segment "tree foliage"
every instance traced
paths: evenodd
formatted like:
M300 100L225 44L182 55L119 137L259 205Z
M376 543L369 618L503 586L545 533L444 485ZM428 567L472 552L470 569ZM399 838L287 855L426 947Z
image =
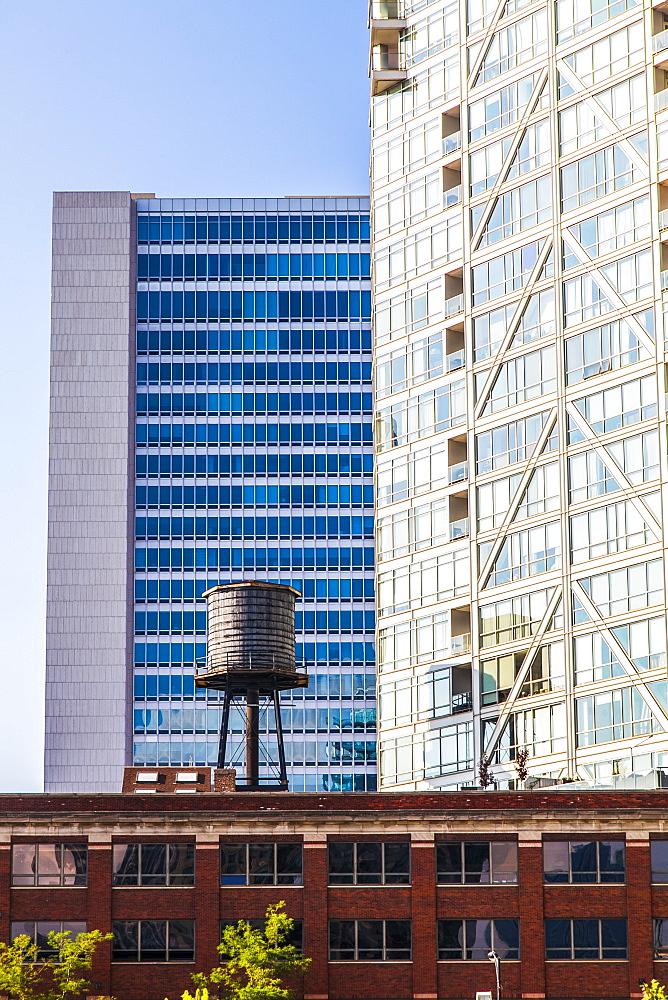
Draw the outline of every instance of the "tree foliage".
M294 946L287 943L294 921L285 914L285 903L281 902L267 908L264 929L253 928L245 919L225 928L218 949L224 962L208 975L196 974L191 977L198 988L194 996L186 991L181 1000L209 1000L209 990L213 987L218 996L227 1000L288 1000L291 991L283 985L283 978L288 974L307 971L311 960L303 956Z
M665 988L656 979L652 979L650 983L645 982L641 984L643 1000L668 1000Z
M68 997L75 997L91 993L89 980L81 974L91 969L93 957L99 944L111 939L113 935L95 931L83 932L71 939L70 932L49 932L47 939L50 954L46 957L40 957L38 946L26 935L20 935L9 944L0 943L0 993L19 1000L64 1000Z

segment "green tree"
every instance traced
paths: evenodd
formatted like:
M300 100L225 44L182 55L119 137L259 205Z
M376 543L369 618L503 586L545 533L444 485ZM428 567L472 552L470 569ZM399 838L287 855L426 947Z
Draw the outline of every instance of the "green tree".
M293 946L287 943L294 921L285 914L285 903L281 902L267 909L264 929L255 929L245 919L225 928L218 949L224 962L208 975L196 974L192 977L197 989L194 997L186 990L181 1000L208 1000L211 987L223 1000L288 1000L291 991L283 985L283 977L293 973L305 972L312 961L305 957Z
M49 932L47 939L50 955L40 958L38 946L26 935L20 935L9 944L0 943L0 993L19 1000L61 1000L91 993L90 982L82 973L91 969L93 957L99 944L111 939L113 935L96 931L82 932L72 939L69 932Z
M668 998L664 987L656 979L652 979L650 983L645 982L641 984L643 1000L668 1000Z

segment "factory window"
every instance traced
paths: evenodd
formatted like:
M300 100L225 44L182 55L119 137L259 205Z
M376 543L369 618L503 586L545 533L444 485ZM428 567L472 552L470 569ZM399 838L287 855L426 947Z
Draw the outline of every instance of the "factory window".
M623 841L559 841L544 843L544 879L546 883L623 883L625 879L625 845Z
M114 844L113 853L113 884L120 887L141 886L141 887L192 886L195 881L195 845L186 843L162 844L158 843L142 844Z
M221 845L221 886L258 885L302 885L302 845L298 843L229 843Z
M515 919L454 919L438 920L438 960L464 960L483 961L487 959L490 950L495 951L501 960L519 960L519 921Z
M282 943L286 945L294 947L298 952L303 952L303 919L292 919L292 926ZM242 918L255 930L265 931L266 919L262 917L260 918ZM229 926L237 927L239 920L223 920L220 924L220 928L221 942L225 928ZM225 960L225 955L221 953L221 962Z
M437 874L437 884L516 884L518 880L518 850L516 842L442 842L436 844Z
M72 939L81 933L85 933L87 929L87 923L79 921L64 921L58 920L38 921L31 920L25 921L11 922L11 937L12 941L21 935L27 935L38 948L37 960L42 961L53 958L56 953L55 949L49 945L48 937L49 933L69 933Z
M627 934L627 919L546 919L545 925L546 960L597 960L628 959Z
M329 924L329 957L331 961L410 961L412 956L411 939L411 920L332 920Z
M410 842L364 843L341 843L331 842L328 847L329 885L410 885Z
M119 962L192 962L194 958L194 921L173 919L169 920L114 920L113 925L112 961Z
M662 918L654 918L653 922L654 936L654 956L655 960L664 960L668 959L668 919Z
M87 846L83 844L53 843L47 844L36 844L14 844L12 850L12 886L17 887L25 886L31 887L87 886Z

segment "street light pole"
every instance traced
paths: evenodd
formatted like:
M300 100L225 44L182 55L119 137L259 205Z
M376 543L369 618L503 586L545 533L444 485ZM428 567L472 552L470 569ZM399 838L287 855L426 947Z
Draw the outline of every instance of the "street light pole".
M493 950L488 953L488 960L494 963L496 979L496 1000L501 1000L500 964L500 959L498 954Z

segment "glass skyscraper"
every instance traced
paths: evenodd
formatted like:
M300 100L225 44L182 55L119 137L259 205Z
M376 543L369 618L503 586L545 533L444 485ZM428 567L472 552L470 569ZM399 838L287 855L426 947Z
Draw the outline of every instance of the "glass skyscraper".
M282 718L292 790L374 790L376 783L369 206L367 198L192 200L95 193L57 195L54 213L54 299L48 628L46 790L116 789L123 764L216 764L221 710L217 693L194 689L195 664L204 657L206 622L202 591L217 583L251 578L291 584L301 593L297 616L297 656L308 664L310 687L285 697ZM232 716L232 757L241 754L241 719ZM272 746L272 716L267 717L263 741Z
M668 190L668 38L665 2L573 0L371 0L372 196L375 315L380 788L473 785L484 754L500 786L519 779L515 763L526 754L531 775L605 780L668 765L668 702L666 690L666 432L664 327Z

